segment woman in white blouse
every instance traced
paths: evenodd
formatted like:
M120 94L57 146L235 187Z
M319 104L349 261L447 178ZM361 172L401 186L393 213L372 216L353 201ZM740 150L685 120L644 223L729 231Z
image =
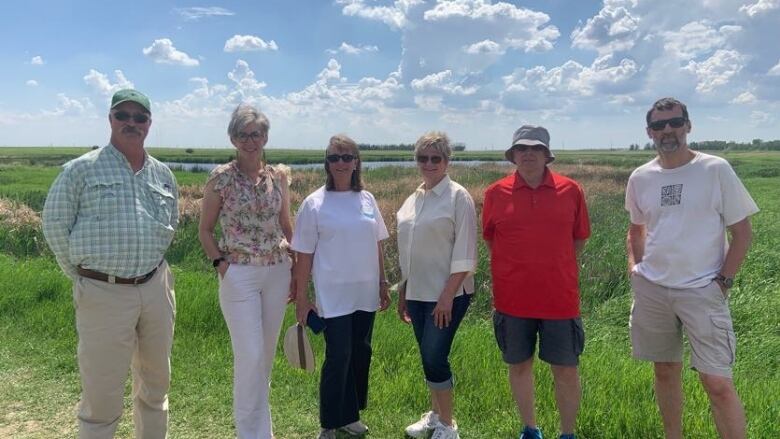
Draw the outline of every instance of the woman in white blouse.
M430 132L419 138L415 146L415 157L423 182L406 200L397 214L399 255L402 278L399 288L398 314L402 321L412 324L421 355L424 374L431 396L431 410L423 414L420 420L408 426L405 431L410 437L425 438L432 430L434 439L460 438L453 417L453 378L448 358L455 333L469 306L474 289L473 273L477 262L477 226L474 202L466 189L448 178L447 170L452 152L447 135L440 132Z
M364 435L368 429L360 420L360 412L367 404L369 368L372 354L371 341L375 312L387 309L390 303L386 279L384 275L382 241L390 236L373 195L363 189L358 145L344 134L331 137L325 156L326 184L307 196L299 208L291 247L298 253L294 274L296 289L296 316L299 323L305 324L310 310L316 312L325 322L324 332L326 351L320 379L320 439L335 439L337 429L352 435ZM316 306L310 302L307 292L310 274L313 275Z

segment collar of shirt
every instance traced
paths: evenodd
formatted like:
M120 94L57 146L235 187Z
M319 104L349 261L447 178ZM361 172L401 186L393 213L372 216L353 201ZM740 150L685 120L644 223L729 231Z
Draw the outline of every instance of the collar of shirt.
M123 153L116 148L113 144L109 143L106 147L111 154L117 159L126 165L128 169L132 172L132 168L129 162ZM145 170L149 164L149 155L144 150L144 164L141 169L134 173L134 175L139 174Z
M519 172L515 170L514 174L515 178L513 185L513 190L518 190L522 188L534 189L529 186ZM551 171L546 167L545 167L543 179L539 186L547 186L551 188L555 188L555 182Z
M445 190L449 186L450 180L449 176L445 174L441 181L435 186L431 190L436 196L440 196ZM420 192L425 193L425 183L423 183L418 186L417 191Z

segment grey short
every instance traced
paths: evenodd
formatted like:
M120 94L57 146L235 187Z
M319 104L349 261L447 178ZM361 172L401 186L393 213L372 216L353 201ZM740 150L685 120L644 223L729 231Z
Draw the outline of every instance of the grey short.
M525 318L511 316L494 310L493 316L494 332L497 344L502 353L503 360L508 364L518 364L531 358L534 354L537 340L539 334L539 358L552 365L569 366L577 366L584 347L584 332L582 322L580 318L558 320Z
M735 359L736 341L727 300L717 283L713 282L701 288L681 289L668 288L651 282L640 275L632 274L631 281L634 298L631 311L630 326L633 356L638 359L656 362L682 362L683 354L683 343L682 334L684 329L691 348L691 367L699 372L726 377L732 377L732 367Z

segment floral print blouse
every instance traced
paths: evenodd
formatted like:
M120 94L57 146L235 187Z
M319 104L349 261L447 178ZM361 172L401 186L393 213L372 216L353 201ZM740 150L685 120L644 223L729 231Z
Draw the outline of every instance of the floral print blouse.
M214 190L220 195L222 202L219 220L222 232L219 247L227 262L232 263L266 266L280 263L291 260L288 254L289 244L283 233L279 219L282 202L280 171L269 165L261 169L257 183L240 172L236 160L213 169L207 182L215 181Z

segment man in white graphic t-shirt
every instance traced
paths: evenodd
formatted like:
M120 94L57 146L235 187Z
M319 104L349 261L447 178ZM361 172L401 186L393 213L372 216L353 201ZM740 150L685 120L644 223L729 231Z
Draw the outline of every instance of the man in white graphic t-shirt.
M759 211L757 206L727 161L722 158L689 150L687 139L691 126L686 106L674 98L662 98L647 113L647 133L654 143L658 156L631 173L627 186L625 206L631 216L627 239L628 264L634 299L630 322L633 356L638 359L654 362L656 395L667 439L682 438L682 335L683 329L691 347L691 367L698 371L703 386L710 399L715 424L721 438L744 438L746 426L744 411L731 377L736 343L728 303L729 290L750 246L752 233L749 217Z

